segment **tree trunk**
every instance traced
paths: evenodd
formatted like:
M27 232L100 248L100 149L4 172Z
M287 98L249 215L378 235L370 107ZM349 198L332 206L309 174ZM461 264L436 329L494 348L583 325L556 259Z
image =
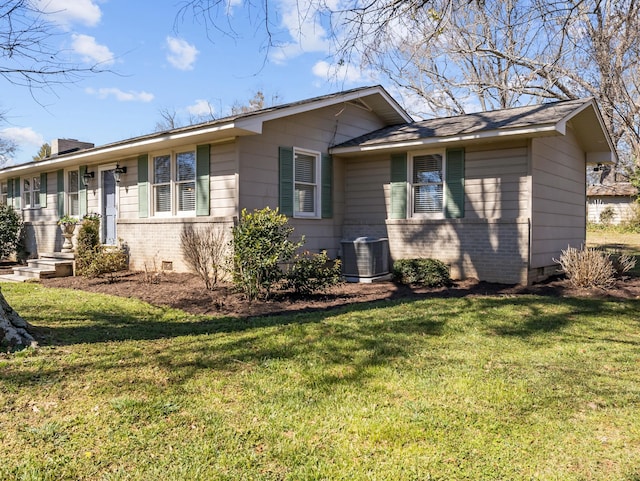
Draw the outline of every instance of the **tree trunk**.
M36 341L29 331L32 327L8 304L0 289L0 346L8 346L11 348L21 348L36 345Z

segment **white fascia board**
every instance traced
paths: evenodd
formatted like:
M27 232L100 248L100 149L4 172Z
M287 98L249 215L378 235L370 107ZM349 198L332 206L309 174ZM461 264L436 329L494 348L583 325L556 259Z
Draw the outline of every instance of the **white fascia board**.
M563 135L565 134L558 129L556 124L552 124L508 130L494 130L462 135L442 137L433 137L397 142L392 142L370 145L357 146L331 149L331 154L341 154L378 151L379 150L412 148L458 142L466 142L478 140L484 140L495 139L518 136L523 137L530 137L544 134L555 133Z
M141 138L137 140L126 141L92 149L74 154L67 154L60 158L54 158L19 165L2 169L0 175L5 174L25 172L31 170L43 170L43 167L62 167L83 161L87 162L98 161L113 154L134 155L142 151L154 150L152 148L166 142L189 140L189 138L218 133L226 133L236 127L232 121L221 125L211 126L207 128L197 129L181 132L176 132L150 138ZM217 143L232 140L239 135L253 134L254 132L229 132L228 136L214 140L209 143Z

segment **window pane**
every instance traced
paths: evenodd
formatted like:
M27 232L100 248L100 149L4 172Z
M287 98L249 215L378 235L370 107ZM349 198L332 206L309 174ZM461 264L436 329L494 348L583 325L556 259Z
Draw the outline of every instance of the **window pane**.
M178 191L178 211L195 211L195 182L187 182L183 183L177 185Z
M196 171L196 160L194 152L186 152L177 154L177 181L181 181L194 180Z
M170 155L154 157L154 184L170 183L171 178L171 170Z
M23 179L23 191L26 192L30 191L30 183L29 179Z
M78 179L79 181L78 171L70 171L68 174L68 190L70 194L73 193L77 193L79 184ZM76 201L77 199L77 194L76 196Z
M435 155L426 155L414 157L413 164L414 164L413 173L413 183L442 183L442 156L438 154Z
M31 194L30 192L25 190L24 194L25 206L26 207L31 206Z
M295 166L295 181L300 182L315 183L315 165L316 157L311 155L296 153Z
M295 190L295 194L294 199L295 204L294 208L296 212L309 213L315 213L315 186L311 185L297 185Z
M40 190L40 178L38 177L34 177L32 183L34 192Z
M433 184L431 185L426 185L414 186L414 213L441 213L443 208L443 188L442 184Z
M68 207L69 211L68 214L72 216L78 216L79 214L79 209L78 194L76 193L74 194L69 194L68 199Z
M170 185L160 185L158 186L154 186L154 192L155 212L171 212L171 190Z

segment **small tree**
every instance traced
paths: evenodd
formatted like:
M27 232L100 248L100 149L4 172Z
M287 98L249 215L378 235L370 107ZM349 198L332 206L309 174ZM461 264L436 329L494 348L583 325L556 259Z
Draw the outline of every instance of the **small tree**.
M16 210L12 206L0 205L0 258L6 258L17 250L23 225L22 219Z
M195 228L192 224L187 224L183 226L181 234L181 247L184 258L189 267L204 281L206 289L211 289L217 284L220 274L224 268L225 253L227 245L223 229L215 225L211 224L200 228Z
M289 237L294 229L288 225L287 217L278 213L278 209L272 210L268 207L249 213L243 208L239 222L232 230L233 259L233 281L250 299L254 299L264 292L267 298L274 284L283 278L283 274L279 264L290 261L294 256L296 250L304 244L304 237L298 242L289 241Z

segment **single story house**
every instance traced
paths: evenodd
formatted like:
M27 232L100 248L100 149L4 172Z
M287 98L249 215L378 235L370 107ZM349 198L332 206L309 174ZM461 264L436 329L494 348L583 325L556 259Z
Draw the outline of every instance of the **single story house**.
M382 87L374 85L95 147L60 143L48 159L0 169L1 200L21 210L27 229L27 250L33 255L60 250L63 241L55 223L63 215L79 216L94 212L101 214L102 241L106 244L127 243L132 269L161 264L179 271L187 269L180 250L180 232L185 224L218 224L226 228L234 225L243 209L276 208L289 217L296 234L307 237L306 250L326 250L331 257L343 256L341 240L363 236L387 239L391 258L434 257L450 265L453 278L471 277L503 283L528 283L555 270L554 260L567 245L579 246L585 241L586 163L614 162L616 153L594 100L584 99L415 122Z
M608 222L615 225L628 221L636 217L638 189L629 182L619 182L612 184L607 184L589 185L587 188L587 221L598 224L605 220L600 216L605 212L611 213L605 216L609 218Z

